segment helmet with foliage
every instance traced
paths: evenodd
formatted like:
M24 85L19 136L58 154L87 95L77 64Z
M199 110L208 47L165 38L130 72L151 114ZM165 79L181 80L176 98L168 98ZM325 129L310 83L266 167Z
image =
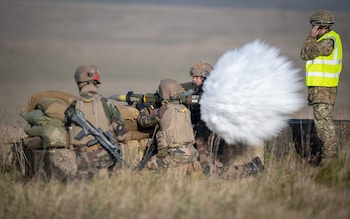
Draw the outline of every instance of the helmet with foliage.
M164 99L172 99L180 95L184 92L184 88L175 80L171 79L162 79L159 85L159 95Z
M323 26L325 27L329 27L334 24L334 18L331 12L322 9L315 12L315 13L310 16L310 24L315 25Z
M75 72L75 80L78 85L84 82L90 83L94 83L95 85L100 84L100 79L99 72L96 66L90 65L82 65L78 67Z
M191 67L189 72L191 77L198 76L202 77L203 79L207 79L206 78L213 69L213 68L208 62L204 61L199 61L201 62L197 63L192 67Z

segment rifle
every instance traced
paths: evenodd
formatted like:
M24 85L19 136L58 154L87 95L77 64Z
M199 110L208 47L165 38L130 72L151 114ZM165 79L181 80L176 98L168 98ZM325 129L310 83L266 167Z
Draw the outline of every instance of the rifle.
M117 160L122 160L121 155L121 147L113 137L111 132L105 132L105 134L101 128L96 128L89 122L85 119L84 115L79 109L75 109L75 110L71 117L71 121L80 126L82 129L75 137L75 139L79 140L88 135L92 135L96 138L95 139L88 142L86 146L91 146L97 143L99 143L110 155L115 162L119 161Z
M157 124L154 129L152 136L151 141L147 143L147 149L146 153L143 157L141 161L138 163L137 167L136 167L138 171L141 171L147 163L152 157L152 156L156 154L156 142L155 135L159 126L158 124Z

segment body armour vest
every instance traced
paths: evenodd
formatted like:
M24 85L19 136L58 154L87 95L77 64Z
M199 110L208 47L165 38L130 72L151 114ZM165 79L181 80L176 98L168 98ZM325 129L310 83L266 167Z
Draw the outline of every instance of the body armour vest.
M160 125L162 129L166 134L167 140L169 147L182 145L180 144L193 143L194 141L194 135L192 126L191 119L190 111L184 105L176 104L168 104L166 110L160 119Z
M96 94L87 98L81 97L83 96L78 97L76 104L76 109L79 109L84 115L85 119L91 123L95 128L101 128L105 132L111 130L113 130L110 124L110 122L106 114L103 104L102 95ZM91 135L84 136L81 140L74 139L77 135L82 129L81 127L74 124L72 124L72 135L70 138L72 142L70 143L76 146L85 146L90 141L95 139L95 137Z

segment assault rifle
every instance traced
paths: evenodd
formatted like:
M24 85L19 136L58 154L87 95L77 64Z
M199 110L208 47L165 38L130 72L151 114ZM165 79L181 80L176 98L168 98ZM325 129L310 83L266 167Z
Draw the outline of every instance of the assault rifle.
M154 155L157 153L156 142L156 138L155 140L156 133L158 129L159 125L157 124L154 129L150 142L148 142L146 152L142 159L138 164L136 168L137 168L138 171L141 171L147 163L152 157Z
M75 109L75 112L72 114L71 119L75 124L79 125L82 129L75 137L75 139L79 140L83 138L84 136L91 135L95 137L95 139L88 142L87 146L91 146L98 143L107 151L115 162L119 161L117 160L122 160L121 155L121 150L120 146L113 137L111 132L105 132L100 128L96 128L89 122L85 119L84 115L79 109Z

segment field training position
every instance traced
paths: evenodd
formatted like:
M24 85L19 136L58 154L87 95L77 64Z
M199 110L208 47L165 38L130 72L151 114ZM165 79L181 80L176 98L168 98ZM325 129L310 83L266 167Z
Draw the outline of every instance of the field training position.
M280 54L278 48L272 47L259 40L255 40L237 49L227 51L220 57L206 81L203 88L204 92L200 99L189 99L185 96L177 100L190 104L201 104L201 118L207 126L215 135L209 138L209 143L213 149L213 157L220 155L224 166L228 167L246 162L257 156L263 161L265 153L272 153L279 157L289 154L291 150L296 150L302 157L307 158L319 149L312 119L291 119L291 115L297 112L306 104L305 98L301 93L303 83L298 70L294 68L292 62ZM77 96L61 91L43 91L34 94L20 113L27 123L24 129L27 136L14 144L15 160L18 166L27 177L55 178L62 179L72 176L76 173L75 153L67 138L68 132L64 126L64 111ZM138 94L131 91L125 95L115 95L111 96L124 119L127 132L126 143L122 145L122 156L124 161L124 168L131 168L137 170L148 150L154 134L154 129L141 129L137 123L138 111L136 104L155 104L159 101L157 93ZM349 141L349 121L335 121L340 146ZM183 82L182 86L186 89L192 85Z

